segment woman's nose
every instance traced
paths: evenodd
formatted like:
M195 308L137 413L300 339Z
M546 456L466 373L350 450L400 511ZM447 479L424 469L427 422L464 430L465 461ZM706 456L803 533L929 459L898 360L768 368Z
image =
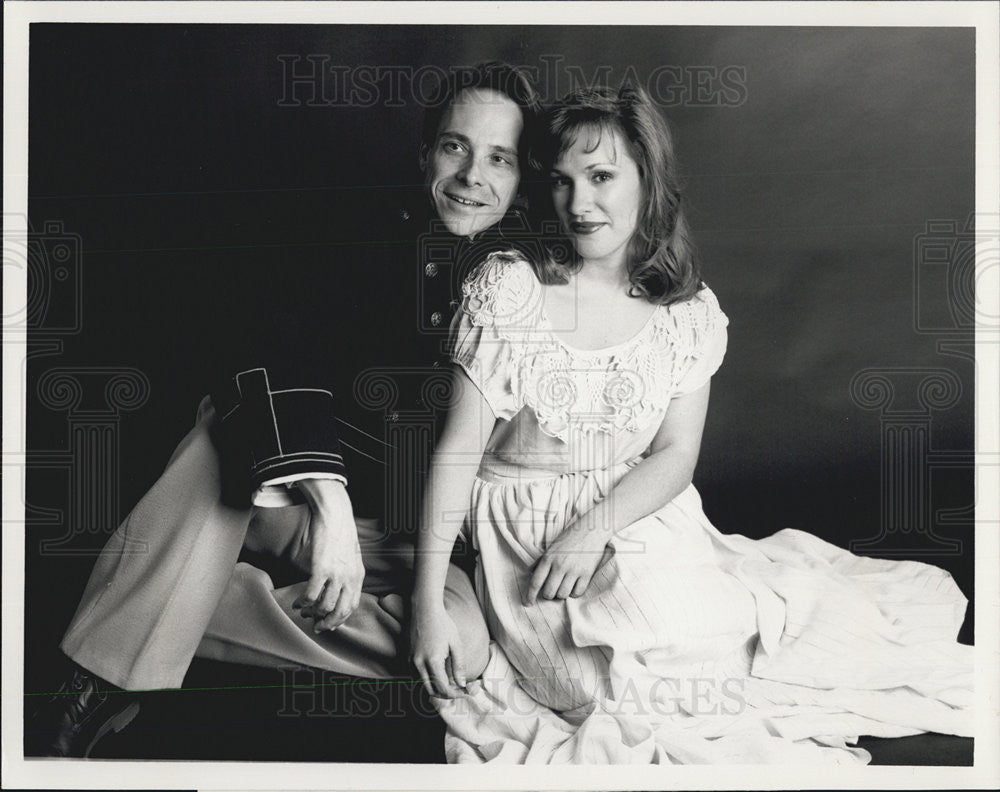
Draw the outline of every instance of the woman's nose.
M582 216L589 212L593 207L593 196L592 192L587 186L579 185L573 185L571 188L571 195L568 208L570 213L575 216Z

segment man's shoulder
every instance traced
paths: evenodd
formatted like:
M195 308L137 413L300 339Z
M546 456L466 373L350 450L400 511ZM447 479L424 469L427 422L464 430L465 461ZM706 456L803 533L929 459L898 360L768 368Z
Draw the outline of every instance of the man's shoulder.
M346 238L352 242L377 243L381 242L392 243L413 240L425 233L430 220L422 190L388 186L384 187L375 186L341 197L336 211L338 224L344 231Z

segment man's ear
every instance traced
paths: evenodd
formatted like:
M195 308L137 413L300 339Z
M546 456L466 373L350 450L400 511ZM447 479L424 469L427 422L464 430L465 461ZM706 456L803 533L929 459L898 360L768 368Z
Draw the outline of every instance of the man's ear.
M425 171L427 167L429 154L429 148L426 143L422 143L419 150L418 161L419 167L421 171Z

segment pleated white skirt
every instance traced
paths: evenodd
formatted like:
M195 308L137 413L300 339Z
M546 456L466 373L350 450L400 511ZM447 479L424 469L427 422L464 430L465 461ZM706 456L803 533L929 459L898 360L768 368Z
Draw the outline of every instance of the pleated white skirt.
M862 734L890 737L929 731L971 735L973 649L955 641L968 603L947 572L925 563L861 558L805 532L787 529L760 541L721 533L708 521L693 485L657 512L627 527L612 541L615 553L580 598L520 605L534 562L563 527L609 494L628 466L535 478L482 473L475 483L469 527L480 554L476 589L494 640L491 661L481 681L471 684L468 696L438 704L448 726L447 753L451 762L580 763L868 762L867 751L849 746Z

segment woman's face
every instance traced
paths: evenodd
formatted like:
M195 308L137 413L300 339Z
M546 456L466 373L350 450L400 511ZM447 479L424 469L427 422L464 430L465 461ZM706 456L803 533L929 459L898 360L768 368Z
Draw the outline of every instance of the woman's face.
M627 265L628 245L636 229L642 201L642 187L637 164L628 153L626 143L619 132L594 127L581 129L573 145L561 155L552 168L552 198L564 231L571 239L579 257L585 261L606 263L623 267Z

